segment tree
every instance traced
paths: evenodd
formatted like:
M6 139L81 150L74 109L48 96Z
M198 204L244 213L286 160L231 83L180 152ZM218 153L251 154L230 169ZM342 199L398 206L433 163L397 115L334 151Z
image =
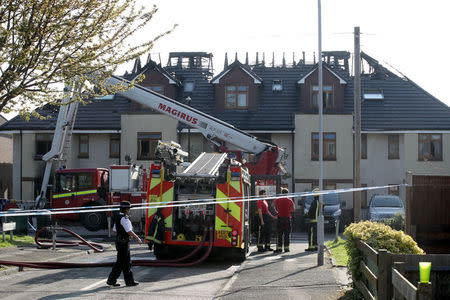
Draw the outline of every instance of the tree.
M33 109L46 103L59 105L64 85L75 86L75 79L79 89L72 101L87 102L87 95L103 95L117 91L122 87L106 90L104 80L110 76L120 64L134 59L145 53L150 51L155 41L171 32L175 27L151 39L131 45L132 36L147 25L157 11L156 5L149 10L144 7L137 7L135 0L0 0L0 112L7 113L13 111L20 113L22 117L29 118L30 114L40 117Z

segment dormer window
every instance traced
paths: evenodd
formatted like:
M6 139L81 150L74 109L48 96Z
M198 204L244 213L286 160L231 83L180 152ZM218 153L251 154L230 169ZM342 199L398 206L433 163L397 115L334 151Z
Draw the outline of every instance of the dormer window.
M364 90L363 97L366 100L380 100L384 99L384 95L382 91L383 90L377 89L366 89L368 90Z
M283 87L282 80L273 80L272 89L272 91L277 92L282 91L283 89Z
M184 92L189 93L193 92L194 91L195 83L194 81L186 81L184 84Z
M234 85L228 85L226 86L226 90L225 101L226 101L225 105L227 109L247 109L248 105L248 86Z
M332 110L333 108L333 86L329 85L323 85L323 109L326 110ZM318 109L318 100L319 86L315 85L312 86L311 101L311 108L314 109Z

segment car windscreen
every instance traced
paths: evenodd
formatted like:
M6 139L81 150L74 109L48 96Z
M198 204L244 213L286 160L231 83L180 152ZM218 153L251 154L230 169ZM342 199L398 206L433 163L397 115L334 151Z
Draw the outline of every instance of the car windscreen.
M374 197L371 203L371 206L374 207L403 207L403 205L401 199L397 197L390 196L387 196L383 197Z
M59 173L55 175L55 183L53 189L53 193L67 192L76 191L76 190L92 188L93 184L93 179L92 173Z

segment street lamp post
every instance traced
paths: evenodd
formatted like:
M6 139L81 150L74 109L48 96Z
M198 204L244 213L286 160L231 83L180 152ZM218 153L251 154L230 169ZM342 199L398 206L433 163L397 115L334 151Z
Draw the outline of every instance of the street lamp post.
M319 190L323 190L323 85L322 62L322 49L321 14L321 0L318 0L318 79L319 91L318 91L319 131ZM324 230L323 203L323 197L321 194L319 197L319 214L317 228L318 252L318 266L324 265Z

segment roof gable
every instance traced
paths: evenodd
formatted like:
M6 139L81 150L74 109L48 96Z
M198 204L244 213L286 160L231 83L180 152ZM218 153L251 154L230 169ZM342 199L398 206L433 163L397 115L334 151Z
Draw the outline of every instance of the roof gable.
M213 84L217 84L219 83L221 78L222 78L232 70L236 68L240 69L253 79L255 85L256 84L262 84L262 79L254 72L248 67L237 60L231 64L228 68L223 70L222 72L212 79L211 78L211 83Z
M316 66L312 68L310 72L309 72L305 75L299 80L296 82L299 84L304 84L306 79L307 78L318 69L318 65L316 65ZM323 65L323 68L327 70L332 74L338 79L340 84L347 84L347 82L340 76L325 65Z
M173 75L168 72L158 64L152 60L150 58L144 67L140 68L141 62L140 64L140 59L138 58L135 63L133 70L131 74L126 74L124 77L131 81L133 80L140 75L147 73L149 71L154 70L160 73L168 80L169 84L176 85L181 85L180 81L176 79Z

